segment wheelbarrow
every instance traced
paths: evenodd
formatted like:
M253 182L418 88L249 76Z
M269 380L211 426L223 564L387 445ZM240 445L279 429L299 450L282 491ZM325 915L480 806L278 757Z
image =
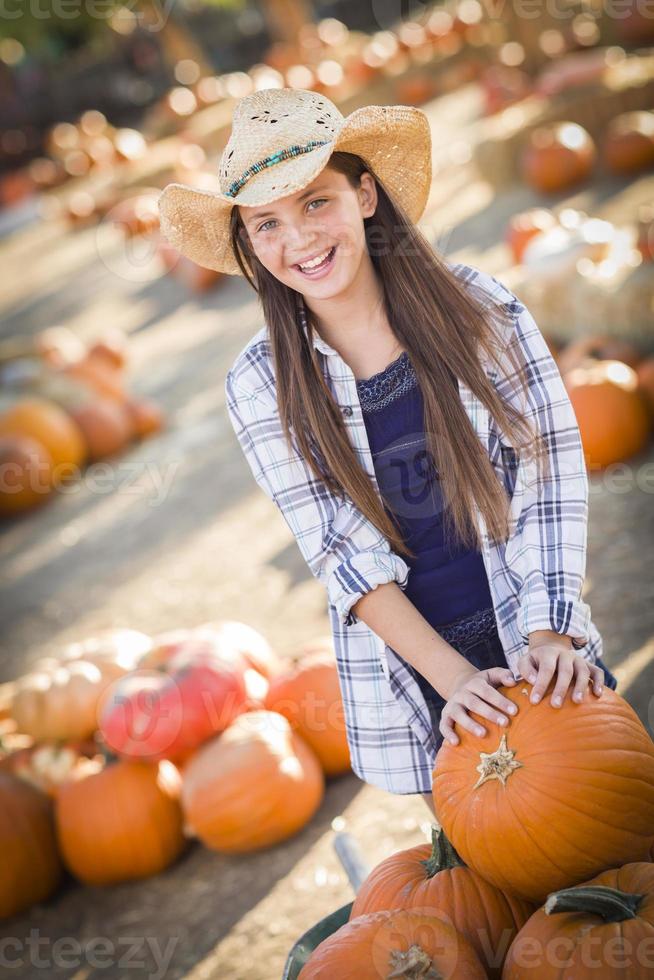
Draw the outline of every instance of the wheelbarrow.
M299 938L290 951L284 969L282 980L297 980L301 970L317 946L349 920L353 902L348 902L316 923ZM369 869L363 860L357 844L350 834L340 830L334 838L334 847L355 894L369 873Z

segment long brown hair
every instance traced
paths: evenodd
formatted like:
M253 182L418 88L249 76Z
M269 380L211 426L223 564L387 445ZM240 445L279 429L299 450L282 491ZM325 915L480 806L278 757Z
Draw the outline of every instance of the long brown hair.
M486 295L476 299L442 259L360 156L334 151L327 166L345 175L352 186L358 189L362 172L369 171L377 182L378 202L374 215L364 219L367 247L383 292L384 309L393 332L409 355L423 396L426 450L439 475L449 535L454 533L465 546L482 548L474 508L481 510L489 537L504 542L508 534L508 498L459 398L458 377L485 406L520 453L534 452L539 466L546 458L544 440L512 406L503 402L476 355L478 344L492 359L502 355L493 328L511 315L504 305ZM298 448L315 475L338 497L346 494L387 539L393 551L414 558L392 511L385 506L359 461L349 439L342 416L327 385L312 340L316 326L310 310L306 309L309 339L305 337L297 309L302 295L276 279L256 257L237 207L231 211L231 242L243 275L259 295L272 346L280 420L290 448L292 430ZM507 353L523 387L527 385L523 365L508 347Z

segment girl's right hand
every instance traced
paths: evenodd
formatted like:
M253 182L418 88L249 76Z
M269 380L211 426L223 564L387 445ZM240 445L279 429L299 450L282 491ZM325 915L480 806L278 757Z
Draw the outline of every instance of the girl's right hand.
M491 667L466 676L447 701L441 712L439 727L440 732L446 740L455 745L460 741L454 729L454 723L482 738L488 730L467 714L469 710L503 727L507 725L510 717L518 711L517 707L497 690L500 685L511 686L517 683L510 669L501 667Z

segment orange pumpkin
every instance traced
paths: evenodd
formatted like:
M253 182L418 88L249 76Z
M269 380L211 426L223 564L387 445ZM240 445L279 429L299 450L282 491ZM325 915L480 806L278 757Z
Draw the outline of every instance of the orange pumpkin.
M654 932L654 865L650 863L630 863L618 868L608 870L580 886L563 889L549 895L544 907L534 913L514 940L506 958L503 980L554 980L564 976L582 980L589 978L614 979L628 977L632 980L650 980L654 967L654 953L652 939Z
M182 804L188 831L198 837L207 847L223 852L246 852L269 846L287 838L302 828L315 813L323 798L324 781L319 762L310 748L291 729L287 720L277 713L260 710L239 716L222 734L203 745L183 767Z
M133 433L136 438L144 439L160 431L164 427L165 416L161 407L154 400L147 398L129 398L125 404L130 417Z
M540 126L533 130L529 136L521 161L523 178L535 190L548 193L562 190L575 185L589 176L593 168L596 155L594 143L588 132L578 124L566 121Z
M530 685L523 682L499 690L519 708L505 731L484 719L488 733L481 738L461 729L458 744L444 743L438 753L433 775L434 802L443 829L464 861L495 887L538 903L552 890L576 884L604 870L631 861L646 860L652 842L654 823L654 743L632 708L620 695L605 687L599 698L587 691L583 701L575 704L568 695L559 709L549 703L551 691L535 706L529 701Z
M8 435L0 437L0 514L12 515L35 509L43 505L50 499L55 481L52 458L49 452L40 442L28 436Z
M413 909L431 913L439 910L447 915L452 924L472 945L491 978L500 978L503 958L510 943L535 909L532 904L498 890L462 862L442 831L433 828L431 845L423 844L393 854L374 868L361 886L354 901L350 918L385 909Z
M86 460L86 447L83 435L79 427L66 411L54 403L43 398L33 397L23 397L0 416L0 435L30 437L43 445L52 459L54 485L76 475Z
M514 215L510 220L507 228L506 239L514 258L515 262L521 262L526 247L530 240L545 231L549 230L557 225L557 219L552 212L544 208L532 208Z
M88 457L92 462L112 456L124 450L132 438L133 432L131 418L125 406L107 398L98 398L70 409L70 413L83 435L87 446Z
M157 763L120 760L109 764L100 771L66 782L59 790L55 807L57 838L65 864L77 878L89 885L106 885L156 874L173 862L185 847L179 798L181 778L175 766L167 760Z
M654 165L654 111L633 111L620 114L609 122L603 145L604 159L609 170L617 174L633 174Z
M564 380L580 431L587 467L592 470L597 470L610 464L628 459L645 448L650 437L652 424L647 404L638 386L638 377L633 369L619 360L589 361L564 375Z
M412 980L416 978L451 980L459 977L466 980L484 980L486 974L475 952L466 939L441 915L427 914L413 910L394 910L370 913L351 920L318 945L300 972L298 980L379 980L393 978Z
M11 773L0 771L0 850L2 857L0 864L0 919L19 914L34 904L48 898L54 891L60 879L62 870L55 837L51 802L43 793L19 779Z
M308 646L294 659L292 668L285 673L272 679L265 703L268 710L280 712L288 719L292 726L311 747L319 759L326 775L333 776L349 771L351 767L350 754L346 734L343 705L333 647L329 639L312 647Z

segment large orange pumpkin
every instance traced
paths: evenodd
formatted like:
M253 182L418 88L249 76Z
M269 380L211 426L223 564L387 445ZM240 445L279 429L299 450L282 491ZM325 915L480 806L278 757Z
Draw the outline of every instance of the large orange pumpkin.
M654 863L630 863L618 868L607 870L579 887L567 888L550 894L544 906L533 914L513 942L507 955L502 980L554 980L565 976L580 980L616 980L627 977L631 980L650 980L654 972Z
M110 457L125 450L133 435L133 422L126 405L105 397L98 397L70 409L70 414L81 431L86 442L89 460L95 461Z
M86 460L86 445L79 427L66 411L56 404L43 398L33 397L22 397L10 408L0 416L0 435L14 435L31 437L43 445L51 456L55 484L79 475L78 471Z
M0 771L0 907L0 919L18 914L37 902L44 900L54 891L60 879L62 869L55 838L51 801L43 793L8 772Z
M543 192L555 192L575 185L589 176L593 168L596 156L595 146L589 133L581 126L576 123L563 121L537 127L529 136L527 145L522 156L522 171L525 181L536 190Z
M0 514L13 515L40 507L50 499L55 481L52 457L48 451L42 444L32 437L15 435L0 436Z
M414 910L395 910L370 913L351 920L318 945L300 972L298 980L391 980L415 980L419 978L439 980L484 980L486 974L475 952L466 939L442 916L422 913Z
M433 828L432 844L422 844L393 854L374 868L361 886L354 901L350 918L385 909L412 909L431 912L440 910L474 948L491 978L499 978L504 957L512 940L535 909L532 904L496 889L463 863L441 830Z
M599 698L587 691L583 701L575 704L568 695L559 709L549 704L550 691L536 706L529 701L530 685L522 682L499 690L519 707L505 732L491 723L482 739L461 728L457 745L444 742L437 756L433 776L434 803L444 831L466 863L496 887L539 903L550 891L579 883L606 869L631 861L646 860L654 835L654 743L629 703L606 686Z
M343 705L332 643L326 640L307 647L296 657L290 671L272 679L265 703L268 709L283 714L317 755L326 774L332 776L351 770L350 754L346 734Z
M175 860L185 846L179 800L181 777L175 766L169 761L150 763L119 760L92 774L68 782L59 788L55 809L58 842L64 861L73 874L88 885L106 885L156 874Z
M593 471L627 459L644 449L651 435L651 420L647 404L638 385L638 377L633 369L619 360L588 361L564 375L564 380L580 431L587 467Z
M617 174L632 174L654 165L654 111L631 111L619 115L610 121L604 138L603 154L608 169Z
M281 715L261 710L241 715L222 734L203 745L187 762L183 771L182 805L188 830L210 848L225 852L246 852L271 845L291 836L310 820L323 799L324 781L319 762L311 749L291 729L287 720Z

